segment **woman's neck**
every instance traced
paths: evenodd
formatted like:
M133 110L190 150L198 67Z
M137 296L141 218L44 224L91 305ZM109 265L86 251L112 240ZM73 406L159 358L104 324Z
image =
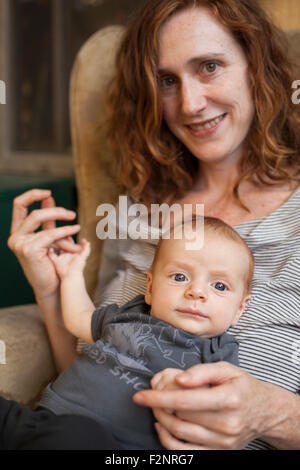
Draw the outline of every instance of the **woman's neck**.
M215 195L217 198L221 198L233 196L233 189L238 180L240 175L239 166L235 164L236 165L229 165L225 163L218 163L206 164L200 163L199 168L199 176L198 181L195 186L195 190L198 191Z
M292 187L289 182L278 185L265 185L248 180L242 181L239 187L239 195L242 202L248 209L242 206L234 195L233 190L240 176L238 168L213 165L207 165L203 166L201 162L198 180L191 191L182 199L178 202L182 204L204 204L204 209L205 215L216 217L221 219L230 225L234 225L261 217L267 216L284 203L285 203L297 186L296 182Z

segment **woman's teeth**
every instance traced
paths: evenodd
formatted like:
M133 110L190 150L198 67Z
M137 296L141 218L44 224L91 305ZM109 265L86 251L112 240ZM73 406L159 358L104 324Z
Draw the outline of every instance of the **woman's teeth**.
M226 115L224 114L215 119L210 121L203 125L189 125L189 126L191 129L196 131L201 130L205 130L213 127L219 123L223 118Z

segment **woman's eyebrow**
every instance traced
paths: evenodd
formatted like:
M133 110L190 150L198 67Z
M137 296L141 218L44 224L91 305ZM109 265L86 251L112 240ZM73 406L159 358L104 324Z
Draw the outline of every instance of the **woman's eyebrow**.
M214 59L223 59L227 56L223 53L218 53L214 52L210 53L209 52L195 57L193 57L186 62L186 66L192 66L199 63L199 62L203 62L208 61ZM159 68L158 70L158 74L161 75L165 74L170 72L170 70L166 68Z

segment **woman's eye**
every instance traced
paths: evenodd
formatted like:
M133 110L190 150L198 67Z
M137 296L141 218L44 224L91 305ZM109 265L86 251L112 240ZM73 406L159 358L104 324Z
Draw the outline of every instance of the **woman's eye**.
M187 281L187 277L183 274L179 273L178 274L174 274L170 277L177 282L183 282Z
M217 70L218 66L218 64L214 62L210 63L208 63L204 64L203 68L204 72L207 72L209 74L213 73Z
M169 88L175 85L176 82L174 78L170 77L165 77L160 79L160 84L162 88Z
M221 282L217 282L212 285L214 286L216 290L221 291L225 291L227 290L227 286Z

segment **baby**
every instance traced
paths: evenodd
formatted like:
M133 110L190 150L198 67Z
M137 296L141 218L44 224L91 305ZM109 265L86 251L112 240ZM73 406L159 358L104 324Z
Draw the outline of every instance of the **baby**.
M153 427L154 419L150 410L136 405L131 398L135 392L149 387L152 377L161 370L175 367L182 370L203 362L214 362L224 360L238 365L238 344L234 337L224 332L231 326L236 324L249 300L254 264L252 253L245 243L233 229L218 219L204 217L204 244L200 250L186 250L186 230L182 239L176 239L172 230L169 239L161 239L158 244L151 269L148 274L146 296L140 295L120 308L115 304L96 309L85 289L83 270L90 251L90 244L82 239L82 251L78 254L61 253L56 255L52 249L49 254L61 279L61 292L62 312L66 328L75 336L91 344L85 347L82 354L47 390L39 405L48 408L57 414L85 414L105 424L123 449L162 449ZM191 231L195 221L189 223Z

